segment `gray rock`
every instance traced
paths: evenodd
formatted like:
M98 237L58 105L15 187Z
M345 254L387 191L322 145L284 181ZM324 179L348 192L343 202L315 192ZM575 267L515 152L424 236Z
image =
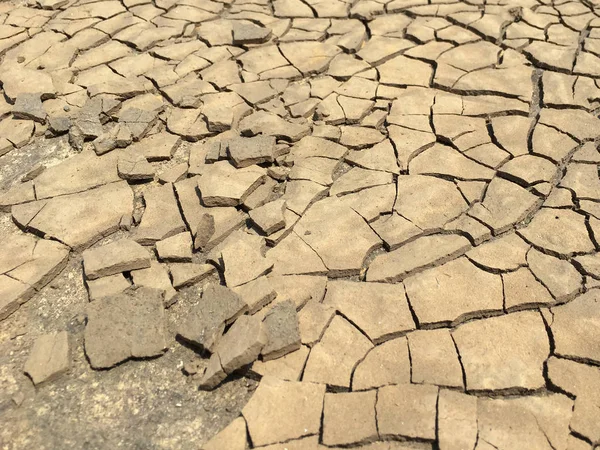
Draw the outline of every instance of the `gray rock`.
M15 103L12 110L14 117L18 119L29 119L41 123L45 122L47 114L43 106L39 93L24 93L17 96Z
M25 182L30 181L34 179L43 172L47 168L43 165L38 165L24 175L21 179L22 182Z
M231 323L238 316L244 312L247 307L239 295L226 287L211 283L204 288L201 301L189 310L188 314L183 323L179 326L177 334L183 339L208 351L212 351L215 345L221 336L227 323Z
M201 144L206 147L206 151L205 162L209 164L218 161L220 157L222 143L218 141L213 141Z
M172 183L146 190L143 195L146 206L142 220L138 228L135 236L135 240L144 245L149 245L182 232L186 230L186 226L182 218L174 192Z
M74 121L74 127L69 131L75 136L79 135L85 140L95 139L103 133L102 122L101 124L100 116L103 112L103 101L100 97L88 100L80 110Z
M84 270L87 278L91 280L127 271L146 268L150 267L151 263L150 254L144 247L134 241L127 239L122 239L101 247L87 250L83 252L83 260Z
M214 216L210 214L206 213L201 216L196 228L196 233L194 239L194 249L203 249L210 241L215 232L215 223Z
M49 128L52 133L56 135L60 135L68 132L72 124L70 118L65 116L51 116L48 121L49 123Z
M104 132L95 139L94 139L92 143L95 151L97 155L102 155L111 151L117 148L116 135L118 131L117 127L113 127L113 128L106 132Z
M301 342L298 320L295 304L292 300L287 300L277 304L265 316L264 323L268 340L262 351L263 361L266 361L279 358L300 348Z
M117 168L119 176L124 179L130 181L144 181L153 180L155 172L154 168L143 155L128 153L120 157L117 163Z
M172 264L170 267L171 274L173 282L173 286L178 289L194 284L206 278L215 272L216 268L210 264L182 263Z
M164 305L167 309L176 302L176 298L177 293L173 287L165 266L153 260L151 266L148 268L131 271L131 275L135 286L142 286L155 289L161 291L164 297Z
M133 107L129 107L121 112L119 116L119 124L126 125L132 133L133 140L137 141L143 138L157 121L157 112L145 110Z
M186 231L156 243L156 248L159 258L164 261L183 262L192 262L192 241L190 233Z
M254 316L242 315L236 321L218 343L216 347L216 352L219 356L221 364L225 372L229 374L242 367L255 361L258 357L267 340L266 330L263 323L259 317Z
M199 382L199 389L204 390L211 390L218 386L227 376L221 365L220 360L218 353L214 353L211 357L203 375L202 376Z
M111 296L122 292L131 286L130 282L120 273L113 275L104 277L93 280L87 280L86 283L87 284L89 301L93 301L103 297Z
M257 312L276 298L277 294L270 282L268 277L264 276L232 289L240 295L243 300L248 306L248 310L249 314L253 314Z
M163 296L161 291L143 287L109 297L102 298L89 304L87 311L88 322L84 334L85 351L92 367L96 369L105 369L132 358L144 358L160 356L167 347L167 336L164 315Z
M182 179L186 176L188 169L188 163L184 162L171 167L166 170L159 175L159 182L164 183L174 183Z
M228 146L229 155L236 167L241 168L256 164L268 162L273 162L274 158L275 144L275 137L271 136L261 136L263 135L250 138L240 137L229 141Z
M286 200L280 199L275 201L267 203L249 212L250 218L263 233L268 236L284 228L285 224L284 212L286 208Z

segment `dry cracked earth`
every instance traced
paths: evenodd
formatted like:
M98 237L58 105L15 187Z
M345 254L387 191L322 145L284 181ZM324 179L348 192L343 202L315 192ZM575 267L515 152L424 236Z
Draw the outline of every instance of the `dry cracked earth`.
M0 449L290 449L360 448L366 450L582 450L600 447L600 84L600 4L594 0L100 0L34 0L0 2Z

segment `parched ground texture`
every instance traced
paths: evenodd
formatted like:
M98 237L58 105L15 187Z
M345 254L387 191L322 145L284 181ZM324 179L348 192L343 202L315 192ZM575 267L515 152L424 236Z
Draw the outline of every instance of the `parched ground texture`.
M0 2L0 449L237 449L492 450L578 450L600 448L600 67L600 3L594 0L33 0Z

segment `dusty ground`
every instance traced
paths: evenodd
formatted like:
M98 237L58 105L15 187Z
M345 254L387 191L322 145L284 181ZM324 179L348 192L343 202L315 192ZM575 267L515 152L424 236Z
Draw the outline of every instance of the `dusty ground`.
M600 447L600 15L598 5L589 1L255 0L33 0L0 2L0 424L0 449L283 449L362 448L367 450L499 449L583 450Z

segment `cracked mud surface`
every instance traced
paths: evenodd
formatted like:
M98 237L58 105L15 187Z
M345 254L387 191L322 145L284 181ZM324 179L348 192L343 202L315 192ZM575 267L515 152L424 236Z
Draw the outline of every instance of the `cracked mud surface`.
M260 0L34 0L0 2L0 421L0 449L322 449L591 449L600 447L600 39L600 9L594 1Z

